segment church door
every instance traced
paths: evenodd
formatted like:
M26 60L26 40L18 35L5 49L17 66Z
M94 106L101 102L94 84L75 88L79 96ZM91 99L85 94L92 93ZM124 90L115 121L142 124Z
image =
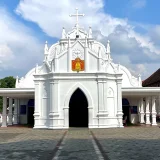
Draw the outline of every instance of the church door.
M87 99L83 92L79 89L78 89L72 94L69 104L69 127L88 127L88 104Z

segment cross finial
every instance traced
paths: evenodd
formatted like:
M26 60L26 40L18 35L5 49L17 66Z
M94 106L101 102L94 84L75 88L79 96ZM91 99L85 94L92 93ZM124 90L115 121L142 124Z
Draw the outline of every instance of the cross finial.
M76 14L72 14L68 16L72 17L76 17L76 23L75 27L78 28L79 26L79 18L80 16L84 16L84 14L79 14L78 12L78 8L76 8Z

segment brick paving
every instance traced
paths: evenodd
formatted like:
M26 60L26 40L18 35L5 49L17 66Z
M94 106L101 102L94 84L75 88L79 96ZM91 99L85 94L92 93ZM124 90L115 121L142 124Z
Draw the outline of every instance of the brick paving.
M91 134L91 130L101 146L98 146L103 154L101 155L106 155L107 159L112 160L160 160L160 127L127 127L119 129L118 128L112 129L94 129L90 130L86 129L69 129L64 139L63 144L62 143L58 150L59 152L57 159L62 160L91 160L97 160L99 157L94 147L93 141L93 137ZM66 130L40 130L28 128L15 128L9 127L7 128L0 128L0 160L47 160L51 160L55 156L54 152L57 144L63 136Z
M70 129L68 133L66 138L65 139L64 145L58 159L61 160L97 160L98 158L98 156L96 155L90 134L89 130L87 128L85 129L80 129L76 128L78 129Z
M37 130L29 128L12 128L7 127L9 128L0 128L0 160L47 160L52 159L52 155L53 151L56 146L56 145L64 133L66 131L62 130Z
M160 160L160 128L158 127L127 127L129 128L119 129L102 129L96 130L98 129L93 130L93 132L103 148L104 151L110 160Z

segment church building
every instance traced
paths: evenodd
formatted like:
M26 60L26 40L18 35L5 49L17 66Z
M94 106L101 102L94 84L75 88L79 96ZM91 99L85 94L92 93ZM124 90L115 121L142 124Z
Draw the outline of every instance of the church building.
M127 121L134 124L139 123L149 125L157 125L156 120L156 116L160 111L160 88L156 87L142 87L142 83L140 75L137 78L133 76L127 68L122 65L113 63L111 50L109 40L104 45L93 38L92 33L92 29L90 26L87 31L80 27L78 20L78 16L85 16L82 14L78 14L78 9L76 9L76 14L70 16L76 16L76 23L73 29L67 33L64 27L62 30L62 35L58 42L49 47L46 41L44 49L44 59L42 64L30 70L23 78L18 78L17 76L15 88L0 88L0 96L3 96L2 128L14 124L33 124L33 128L56 129L67 129L71 127L106 128L123 127L123 120L126 116ZM9 106L7 106L7 100L9 97ZM9 112L7 114L7 107L9 108Z

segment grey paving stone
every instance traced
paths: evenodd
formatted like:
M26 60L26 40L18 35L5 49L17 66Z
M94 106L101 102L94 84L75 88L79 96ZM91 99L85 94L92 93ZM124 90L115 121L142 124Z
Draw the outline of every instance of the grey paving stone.
M109 160L160 160L160 128L156 127L129 127L122 129L92 129L92 131L98 140ZM53 151L63 134L64 134L65 130L36 130L28 128L0 128L0 160L36 160L51 160L53 155ZM90 134L90 130L86 129L72 129L68 131L68 132L66 137L64 141L65 143L62 147L60 154L58 158L60 160L82 160L97 160L98 157L93 146Z

